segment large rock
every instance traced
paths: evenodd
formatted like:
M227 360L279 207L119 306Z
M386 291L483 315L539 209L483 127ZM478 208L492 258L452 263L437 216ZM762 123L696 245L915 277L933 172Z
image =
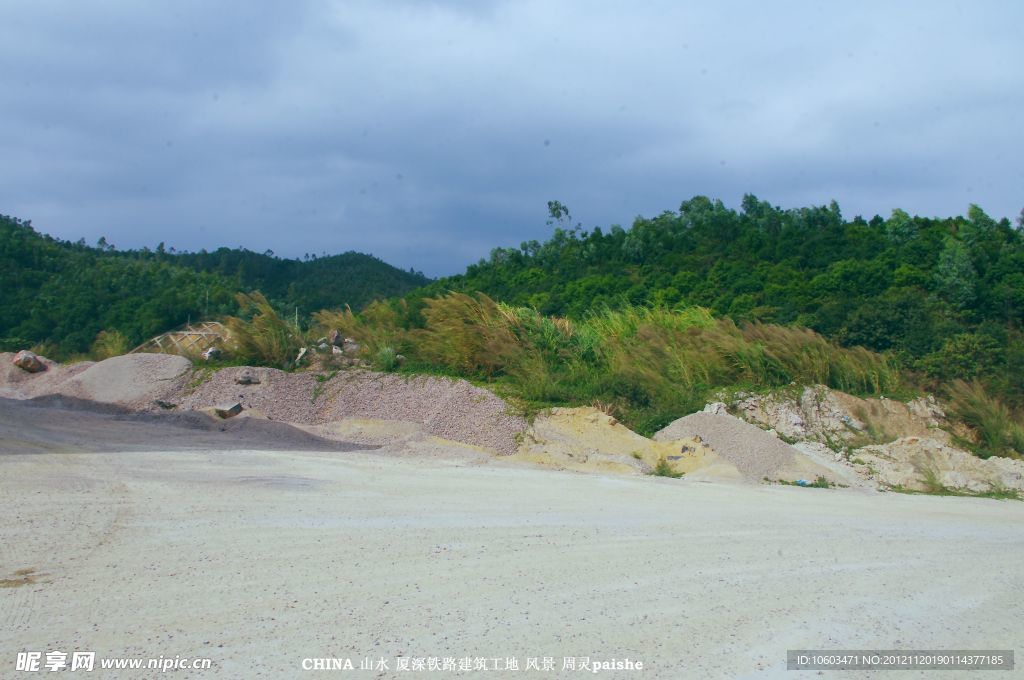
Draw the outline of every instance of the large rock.
M221 405L214 408L216 415L223 419L227 419L235 416L239 414L243 411L243 406L238 401L230 404Z
M260 377L257 375L255 371L249 368L246 368L239 372L235 379L236 384L243 385L252 385L261 383Z
M920 398L907 404L883 397L863 399L820 385L805 388L799 393L739 394L729 410L747 421L774 430L785 439L822 442L830 446L840 445L859 446L869 443L882 443L892 441L901 436L918 436L948 441L948 434L939 428L948 424L944 413L933 397Z
M934 492L944 489L963 492L1024 491L1024 461L995 457L984 460L937 439L912 436L901 438L887 444L867 446L853 452L850 458L860 473L887 487L898 487L910 490Z
M46 367L41 358L29 350L21 350L14 357L12 363L22 369L28 372L33 373L44 371Z

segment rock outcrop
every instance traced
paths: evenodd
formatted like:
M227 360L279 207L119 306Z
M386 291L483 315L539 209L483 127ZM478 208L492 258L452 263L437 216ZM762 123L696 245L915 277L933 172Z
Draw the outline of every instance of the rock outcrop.
M773 430L783 438L792 441L815 441L831 446L855 446L892 441L902 436L916 436L948 441L950 436L941 428L948 425L944 412L933 397L919 398L907 404L883 397L863 399L819 385L804 388L798 396L779 393L753 395L740 393L729 406L729 411L748 421Z
M1024 461L996 457L983 459L936 439L911 436L901 438L887 444L866 446L852 453L851 462L860 473L885 487L893 487L922 492L940 492L946 490L971 493L1010 491L1024 492Z

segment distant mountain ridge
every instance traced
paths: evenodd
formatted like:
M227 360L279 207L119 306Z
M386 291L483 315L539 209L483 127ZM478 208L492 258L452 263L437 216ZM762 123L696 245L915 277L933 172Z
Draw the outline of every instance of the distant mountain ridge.
M189 321L236 313L235 292L258 290L285 312L297 312L304 317L323 308L339 308L349 305L356 311L375 299L400 296L430 281L422 273L400 270L372 256L354 252L302 260L284 259L243 249L221 248L213 252L183 253L168 252L162 244L154 250L116 250L102 238L96 247L61 240L35 231L30 222L0 214L0 350L10 350L45 343L47 350L58 357L87 351L100 331L117 331L133 344Z

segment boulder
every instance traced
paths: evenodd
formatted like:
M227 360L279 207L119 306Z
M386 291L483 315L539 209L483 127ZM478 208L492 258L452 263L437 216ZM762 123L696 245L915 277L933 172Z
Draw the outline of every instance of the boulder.
M1006 490L1024 492L1024 461L996 457L982 459L937 439L913 436L901 438L887 444L865 446L851 453L851 461L859 473L889 487L900 487L911 490L935 492L943 489L971 493Z
M342 347L344 353L348 355L353 355L358 353L360 349L360 345L354 340L350 338L345 338Z
M12 360L13 364L26 371L32 373L40 372L45 370L46 366L38 356L32 352L27 350L22 350L17 353Z
M337 346L341 344L344 340L339 330L331 330L327 337L327 341L330 345Z
M241 413L243 409L241 403L236 402L229 405L217 406L214 410L217 416L224 419L233 417Z
M260 379L256 373L250 369L246 368L241 371L235 378L235 382L240 385L249 385L260 384Z

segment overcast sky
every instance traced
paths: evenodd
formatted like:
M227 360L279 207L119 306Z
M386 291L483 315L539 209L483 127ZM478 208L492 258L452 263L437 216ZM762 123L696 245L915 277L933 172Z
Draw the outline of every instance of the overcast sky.
M558 198L589 229L678 209L681 200L703 193L735 207L747 191L784 208L839 202L846 216L888 214L895 206L920 215L955 215L976 202L994 217L1017 217L1024 204L1024 2L744 2L450 1L280 2L0 0L0 213L31 219L38 230L68 239L105 237L120 248L166 244L183 250L238 245L288 256L356 249L434 276L458 272L496 247L547 237L546 201Z

